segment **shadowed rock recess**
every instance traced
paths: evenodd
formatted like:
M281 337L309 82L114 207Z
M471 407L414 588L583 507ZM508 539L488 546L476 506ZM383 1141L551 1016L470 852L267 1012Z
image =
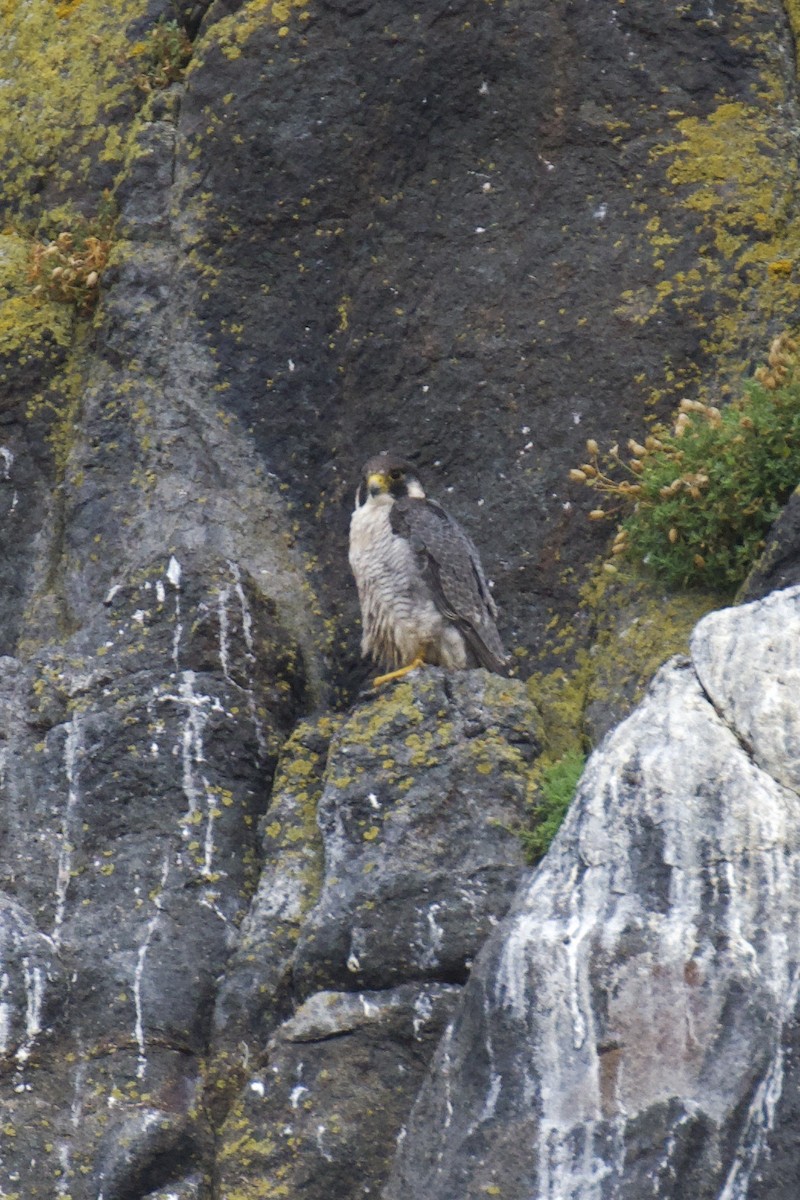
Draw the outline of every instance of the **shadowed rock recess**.
M641 438L685 396L725 403L772 338L797 320L799 116L792 29L797 3L639 0L432 0L418 7L360 0L3 0L0 9L0 1188L2 1200L291 1200L545 1198L796 1200L796 1021L797 589L797 541L797 497L788 505L746 594L763 602L719 613L699 626L690 662L665 667L644 704L593 759L565 833L532 877L517 834L532 822L545 762L629 712L635 686L719 597L665 597L657 585L606 574L605 611L589 583L610 532L566 480L587 439ZM347 526L357 468L384 447L406 453L481 549L518 679L430 670L365 698L355 591L346 566Z

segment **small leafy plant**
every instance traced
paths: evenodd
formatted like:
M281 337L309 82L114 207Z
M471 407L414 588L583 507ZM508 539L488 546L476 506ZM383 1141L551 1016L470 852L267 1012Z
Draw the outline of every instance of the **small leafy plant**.
M672 428L657 427L643 444L630 439L626 456L614 445L602 461L596 441L587 441L588 461L570 472L570 478L593 489L612 505L592 509L590 519L623 518L611 550L611 560L620 555L642 562L675 588L700 587L729 592L742 582L761 550L768 529L800 480L800 371L797 360L797 343L786 333L773 340L766 365L758 369L741 396L723 408L684 398Z
M145 39L133 48L139 59L139 70L135 77L136 84L144 93L162 89L181 79L192 54L192 43L184 28L175 20L166 20L162 18L149 31Z
M566 752L552 764L544 768L539 781L536 808L536 824L533 829L521 831L520 836L529 859L533 862L538 861L547 851L564 818L576 791L577 785L586 762L586 755L574 748Z

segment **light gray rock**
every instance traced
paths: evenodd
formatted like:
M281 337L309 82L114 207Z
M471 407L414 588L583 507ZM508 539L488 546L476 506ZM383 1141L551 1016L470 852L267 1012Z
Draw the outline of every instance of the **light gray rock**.
M518 1200L642 1200L646 1197L743 1200L754 1192L789 1070L800 971L800 800L785 782L796 777L800 711L797 686L797 649L800 644L800 588L762 602L716 613L699 624L692 644L698 664L675 660L661 670L642 704L591 757L572 808L549 853L482 954L413 1113L385 1200L477 1200L488 1194ZM725 717L711 703L698 673Z
M757 764L787 787L800 793L800 727L796 718L800 701L800 639L797 634L800 617L800 585L772 593L763 602L712 613L698 625L691 641L692 660L700 682L715 709L743 742Z

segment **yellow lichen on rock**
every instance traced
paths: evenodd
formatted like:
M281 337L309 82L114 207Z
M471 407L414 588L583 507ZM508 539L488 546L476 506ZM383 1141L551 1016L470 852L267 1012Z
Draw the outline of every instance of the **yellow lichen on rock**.
M774 119L774 111L781 106L781 84L765 80L765 104L734 102L723 97L708 115L677 119L674 138L653 149L653 160L664 160L666 179L687 218L682 239L699 236L701 240L694 270L669 270L676 229L649 234L653 258L663 263L666 276L663 289L655 297L646 318L655 315L667 298L691 314L693 305L698 302L698 323L703 320L705 349L734 370L746 346L748 327L755 317L759 330L778 317L785 323L800 303L800 274L796 266L800 249L800 228L793 218L794 184L797 166ZM701 316L700 299L710 291L718 296L711 322Z
M0 195L7 205L23 204L45 184L49 199L88 182L94 160L122 158L121 143L112 132L127 123L130 114L124 112L125 101L136 97L127 27L147 9L144 0L115 5L102 0L84 0L79 4L62 4L55 8L49 0L0 0L0 80L0 140L4 148L4 166Z
M200 54L207 45L218 45L227 58L232 59L239 57L253 33L265 25L274 26L277 37L284 38L291 32L292 20L307 21L311 15L308 10L309 0L251 0L233 13L214 23L199 46ZM189 67L188 74L201 63L201 57L197 57Z
M15 233L0 233L0 357L6 357L23 353L27 358L39 356L53 346L67 347L70 343L75 319L74 310L61 304L32 295L28 277L31 244L29 240Z

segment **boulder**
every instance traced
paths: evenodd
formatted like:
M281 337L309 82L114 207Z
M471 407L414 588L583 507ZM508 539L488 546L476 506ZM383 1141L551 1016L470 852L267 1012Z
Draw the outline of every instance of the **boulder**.
M794 587L748 605L711 614L694 631L691 660L674 660L661 669L642 705L606 739L589 761L572 808L550 851L480 955L409 1122L385 1199L452 1200L485 1196L628 1200L791 1195L789 1179L796 1176L797 1075L794 1056L798 997L800 829L796 772L800 675L800 588Z

